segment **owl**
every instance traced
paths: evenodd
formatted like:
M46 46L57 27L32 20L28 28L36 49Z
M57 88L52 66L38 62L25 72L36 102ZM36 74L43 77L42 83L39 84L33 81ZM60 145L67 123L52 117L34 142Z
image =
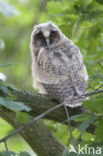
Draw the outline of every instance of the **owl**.
M81 105L85 97L83 95L86 91L88 76L86 68L83 62L82 56L80 51L78 47L69 39L65 36L57 26L51 22L45 22L47 23L40 24L35 26L33 31L31 35L30 47L32 59L32 69L33 83L33 87L39 89L40 93L45 94L46 94L50 97L55 99L61 103L63 103L68 106L72 107L76 107Z

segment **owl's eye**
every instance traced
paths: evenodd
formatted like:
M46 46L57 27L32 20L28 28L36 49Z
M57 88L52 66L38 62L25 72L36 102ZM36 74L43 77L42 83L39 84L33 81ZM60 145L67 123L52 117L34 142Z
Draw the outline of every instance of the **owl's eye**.
M41 32L37 34L37 39L42 40L44 39L44 37L42 33L43 32Z
M34 36L34 42L35 46L45 46L46 44L45 37L44 37L42 32L40 31L39 33Z
M51 31L50 35L50 39L54 39L55 38L57 33L55 31Z

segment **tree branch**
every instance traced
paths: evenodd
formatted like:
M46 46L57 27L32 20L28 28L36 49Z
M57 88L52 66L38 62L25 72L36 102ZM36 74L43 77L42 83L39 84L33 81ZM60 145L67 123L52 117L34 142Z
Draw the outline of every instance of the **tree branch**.
M96 94L103 93L103 89L97 90L96 88L96 90L89 92L85 94L86 97L91 96Z
M0 143L4 142L6 146L6 142L7 140L15 135L25 128L29 126L33 123L42 118L45 116L47 115L45 114L47 114L58 108L62 106L64 104L59 104L55 106L46 111L38 116L34 118L27 123L23 125L19 128L17 129L7 136L1 139L0 138ZM7 149L7 148L6 147L6 149Z
M11 134L7 136L0 140L0 144L2 142L6 143L7 139L11 137L25 128L32 123L36 121L42 117L46 117L45 118L60 122L62 122L66 120L66 116L65 111L62 106L62 108L59 107L63 105L61 104L62 105L59 104L58 106L58 102L54 100L49 98L45 95L37 94L25 91L21 91L12 89L9 90L11 90L11 94L14 96L16 101L24 102L25 104L26 105L32 108L32 109L29 114L29 115L36 116L38 117L32 119L29 123L25 124ZM82 106L81 106L74 108L68 107L68 111L70 115L71 116L79 114L88 113L88 111ZM89 96L101 93L103 92L103 89L99 90L95 90L91 92L85 94L86 97ZM95 126L91 125L88 130L93 132L95 128ZM8 111L9 115L12 113L14 117L14 113L8 110L4 108L3 108L6 113L7 113ZM1 117L5 118L5 113L0 113ZM76 123L74 122L72 122L72 126L76 126ZM63 150L62 151L63 153L64 148L61 144ZM13 122L14 127L16 127L16 126ZM58 110L56 109L57 107L58 109ZM24 137L25 139L25 134ZM51 112L52 111L54 112Z
M30 110L29 115L33 116L37 116L49 109L59 104L56 100L52 99L51 99L45 95L40 94L38 93L36 94L31 92L23 91L18 91L16 90L11 92L14 97L15 97L15 101L17 101L25 103L25 105L29 106L30 108L31 106L31 112ZM63 121L67 120L67 115L66 117L65 109L62 107L55 110L51 113L48 114L44 117L47 119L53 120L59 122L65 122ZM69 115L72 116L77 114L81 114L89 112L82 106L78 106L80 107L76 107L74 108L68 107Z
M15 98L16 101L24 102L27 106L31 107L32 110L28 113L32 116L37 116L49 109L55 106L56 105L58 105L58 102L54 100L49 98L49 97L46 96L48 95L44 95L37 93L36 94L31 92L24 91L12 90L11 93ZM67 115L66 117L65 109L62 107L61 107L56 110L55 110L51 113L48 114L44 117L47 119L53 120L57 122L65 122L63 121L67 120ZM78 106L80 107L76 107L74 108L68 107L68 111L70 116L81 114L88 113L88 109L87 111L83 106ZM99 90L96 90L89 92L85 94L86 97L98 94L103 93L103 89ZM71 123L71 126L76 126L76 124L73 120Z

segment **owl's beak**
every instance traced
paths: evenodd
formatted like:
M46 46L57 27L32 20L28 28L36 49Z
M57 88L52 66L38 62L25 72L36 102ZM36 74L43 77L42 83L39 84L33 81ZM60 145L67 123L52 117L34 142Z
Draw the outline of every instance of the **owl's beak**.
M48 47L50 45L50 41L48 37L46 40L47 44Z

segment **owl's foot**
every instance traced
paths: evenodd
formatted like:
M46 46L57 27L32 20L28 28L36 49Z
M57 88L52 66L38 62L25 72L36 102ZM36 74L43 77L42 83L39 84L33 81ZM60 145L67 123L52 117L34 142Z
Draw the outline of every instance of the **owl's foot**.
M84 100L86 97L83 95L78 95L80 96L76 95L72 98L75 100L80 100L78 99Z
M85 96L75 96L71 99L66 99L62 102L66 103L64 104L70 107L77 107L82 105L82 102L85 98Z

